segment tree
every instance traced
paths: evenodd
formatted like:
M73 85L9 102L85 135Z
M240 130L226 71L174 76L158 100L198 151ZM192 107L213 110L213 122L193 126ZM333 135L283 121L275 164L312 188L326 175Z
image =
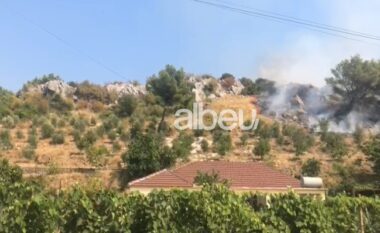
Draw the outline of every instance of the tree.
M221 179L219 173L214 170L213 169L211 173L205 172L197 171L197 175L194 178L193 184L194 182L194 184L202 186L203 185L211 185L219 183L228 184L228 181L225 179Z
M245 87L244 88L241 93L243 95L254 95L259 94L259 89L256 84L251 80L253 79L246 78L244 77L240 79L241 84Z
M138 101L136 97L132 95L124 95L118 100L117 111L118 115L121 117L130 117L137 107L138 103Z
M269 141L267 138L260 138L256 145L255 146L253 150L254 154L259 155L257 156L263 157L270 152L271 148Z
M338 64L335 68L331 70L333 77L327 78L326 81L328 85L332 87L335 95L341 98L340 106L338 110L335 114L335 117L342 118L345 116L355 108L365 109L376 105L373 104L380 102L375 98L380 92L380 62L372 60L368 61L363 59L359 56L355 56L348 60L345 60Z
M154 134L138 134L132 141L128 150L122 157L123 162L127 164L127 178L130 182L130 180L142 177L160 170L164 168L168 167L174 164L175 158L170 151L166 147L162 146L162 139L158 135Z
M159 101L164 108L162 114L160 123L158 127L158 131L162 131L163 124L168 110L170 110L182 107L190 107L193 101L192 89L189 83L185 79L185 72L181 69L178 70L174 67L170 65L167 65L164 70L160 71L158 77L154 76L150 77L146 85L146 89L153 94L158 97Z
M177 156L175 157L186 159L189 154L190 154L192 147L192 143L194 142L194 138L192 134L187 134L183 132L181 132L179 136L173 141L173 145L172 147L173 153Z
M343 136L340 134L332 132L328 132L325 136L324 138L321 138L325 143L323 150L331 155L334 159L339 159L348 154L348 147L345 141Z
M319 175L320 173L321 165L320 161L317 160L313 158L312 159L308 159L302 166L302 167L301 171L302 175L306 176L310 176L314 177Z

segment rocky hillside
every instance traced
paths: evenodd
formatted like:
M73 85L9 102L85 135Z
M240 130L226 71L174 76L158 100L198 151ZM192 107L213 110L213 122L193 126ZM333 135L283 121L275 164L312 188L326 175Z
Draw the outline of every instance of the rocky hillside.
M344 190L349 191L359 185L369 187L377 186L377 155L380 141L376 135L378 120L368 117L364 110L358 118L356 104L343 120L339 120L342 100L334 96L332 88L319 89L309 85L294 84L278 85L272 81L261 79L254 80L243 78L238 80L230 74L224 74L219 79L207 75L199 76L188 75L181 70L168 66L156 76L151 77L146 84L116 82L105 85L98 85L87 81L80 83L66 83L57 76L49 75L28 82L17 95L1 89L0 94L1 103L0 108L1 125L0 132L0 155L23 168L26 176L37 177L47 183L53 188L63 188L79 182L94 183L116 187L125 185L126 180L140 177L163 168L182 164L190 160L220 159L245 161L254 160L262 160L274 167L296 177L304 175L323 177L327 187L337 191ZM205 108L220 112L225 109L242 110L246 113L255 110L260 113L258 129L243 131L237 128L230 131L224 131L217 127L211 131L189 129L182 132L174 128L175 110L181 108L191 108L193 101L203 103ZM245 118L245 124L250 124L249 119Z

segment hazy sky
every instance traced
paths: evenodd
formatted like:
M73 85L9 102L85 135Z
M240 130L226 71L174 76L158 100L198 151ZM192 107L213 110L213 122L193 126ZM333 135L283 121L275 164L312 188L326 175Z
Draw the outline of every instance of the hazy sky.
M286 81L309 82L316 85L323 85L325 79L330 73L330 69L342 59L358 54L366 58L378 58L380 54L380 45L356 42L334 37L299 27L293 24L273 22L203 5L190 0L64 0L29 0L20 1L0 0L0 86L13 90L19 89L24 82L38 76L49 73L56 73L67 81L90 80L97 83L116 81L138 80L142 82L169 63L193 73L207 73L218 77L225 72L233 73L238 77L245 76L253 78L260 77ZM232 3L261 9L373 34L380 35L379 19L380 1L317 0L313 1L295 0L224 0Z

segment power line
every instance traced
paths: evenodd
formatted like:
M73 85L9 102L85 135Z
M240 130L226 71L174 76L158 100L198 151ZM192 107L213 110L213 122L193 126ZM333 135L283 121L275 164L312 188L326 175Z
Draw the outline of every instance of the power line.
M280 22L297 24L303 27L330 35L361 42L368 42L356 38L360 38L370 40L380 41L380 37L378 36L365 33L325 24L318 23L313 21L305 20L293 17L283 15L272 12L265 11L253 8L241 7L235 6L225 2L221 1L213 1L215 2L204 0L190 0L198 3L215 7L239 13L251 16L262 18L273 21ZM352 36L357 37L352 39Z
M102 68L120 78L127 80L129 80L123 75L119 72L92 56L86 53L82 50L76 47L55 33L48 29L36 23L22 14L7 6L4 6L14 14L18 16L28 23L32 25L42 31L46 33L60 42L66 46L80 55L85 57Z

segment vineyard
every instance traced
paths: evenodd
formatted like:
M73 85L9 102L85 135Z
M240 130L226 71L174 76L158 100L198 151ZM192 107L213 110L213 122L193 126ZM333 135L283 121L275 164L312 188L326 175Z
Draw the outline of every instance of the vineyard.
M371 198L355 198L343 196L331 197L324 201L314 200L307 197L301 197L292 193L273 196L267 205L259 205L257 200L259 196L254 194L239 196L228 190L227 186L219 185L205 186L200 192L192 192L180 190L166 191L155 191L146 196L136 193L128 193L99 189L88 189L77 187L58 193L50 192L36 182L24 180L20 168L9 165L6 160L1 160L0 165L0 232L133 232L292 232L374 232L380 232L380 200Z

